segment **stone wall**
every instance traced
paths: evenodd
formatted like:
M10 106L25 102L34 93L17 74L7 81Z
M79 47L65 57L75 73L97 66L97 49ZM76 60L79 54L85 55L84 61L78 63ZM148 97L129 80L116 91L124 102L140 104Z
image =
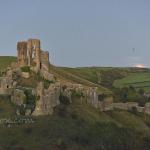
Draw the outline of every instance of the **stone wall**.
M100 108L101 111L115 110L116 109L127 111L133 111L131 110L136 109L137 112L144 113L150 115L150 102L146 103L144 107L139 106L137 102L129 102L125 103L111 103L108 105L106 106L102 104L104 103L101 103L99 108Z
M22 72L21 75L21 77L28 79L30 77L30 73L28 72Z

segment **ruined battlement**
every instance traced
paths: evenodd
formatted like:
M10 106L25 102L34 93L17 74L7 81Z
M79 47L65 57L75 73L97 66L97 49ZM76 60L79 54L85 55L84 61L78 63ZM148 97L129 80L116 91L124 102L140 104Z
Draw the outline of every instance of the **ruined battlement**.
M18 65L21 66L29 66L37 68L35 69L38 70L47 70L48 72L49 68L49 53L50 52L41 50L41 43L39 39L29 39L26 41L20 41L17 43L18 59Z

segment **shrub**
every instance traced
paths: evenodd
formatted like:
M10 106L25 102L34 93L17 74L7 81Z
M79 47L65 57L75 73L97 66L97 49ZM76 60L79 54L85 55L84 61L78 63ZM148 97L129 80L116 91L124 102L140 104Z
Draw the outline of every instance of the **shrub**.
M84 97L84 95L82 91L77 91L73 90L72 93L72 97L78 97L79 98Z
M44 88L47 89L48 89L50 84L54 82L52 81L51 81L44 79Z
M34 110L36 103L37 100L39 100L39 96L37 96L33 95L31 90L25 90L24 93L25 91L26 99L26 109L30 109L32 112Z
M25 111L26 111L24 106L22 104L19 109L21 115L25 115Z
M60 94L59 99L61 104L68 105L70 104L70 101L68 97L63 95L64 94Z
M142 96L143 96L145 92L143 88L142 90L141 87L138 91L138 93Z
M99 96L98 94L98 99L99 101L103 101L107 96L104 94L100 94Z
M29 66L23 66L25 67L21 67L21 71L24 72L30 72L31 71Z
M132 107L130 111L132 113L136 115L137 115L138 112L136 107Z

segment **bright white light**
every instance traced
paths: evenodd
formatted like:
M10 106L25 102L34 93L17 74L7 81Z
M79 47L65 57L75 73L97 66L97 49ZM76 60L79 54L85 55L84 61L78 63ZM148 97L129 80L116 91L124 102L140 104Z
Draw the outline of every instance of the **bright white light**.
M144 68L146 66L143 64L138 64L136 65L135 66L135 67L140 68Z

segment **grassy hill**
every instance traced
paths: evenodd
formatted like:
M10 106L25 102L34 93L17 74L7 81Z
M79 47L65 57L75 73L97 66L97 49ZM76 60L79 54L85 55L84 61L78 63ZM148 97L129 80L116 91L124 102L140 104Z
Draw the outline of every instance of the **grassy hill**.
M16 57L11 57L13 56L8 57L10 56L0 56L0 70L4 69L13 62L17 61L16 60Z
M149 150L150 146L150 117L146 115L135 112L121 111L118 110L106 112L102 112L83 102L82 101L82 105L79 98L74 98L72 104L64 104L63 102L55 108L54 114L50 116L36 117L25 117L26 119L30 119L34 120L34 123L27 124L23 123L14 124L10 123L1 124L1 119L5 118L8 119L14 120L15 116L15 106L9 102L9 98L5 97L0 97L0 150L40 150L44 149L45 150L142 150ZM145 69L129 68L101 68L97 67L87 68L62 68L58 67L50 66L51 71L61 80L66 80L77 83L82 83L88 86L98 86L103 89L107 90L107 88L112 88L113 83L116 79L120 79L131 75L137 73L148 73L149 70ZM15 58L7 57L0 57L0 65L2 69L6 67L11 61L15 61ZM99 71L101 74L101 82L99 85L97 75ZM16 119L20 119L25 118L21 116ZM140 79L135 82L139 82ZM26 81L20 81L22 83ZM106 87L104 88L102 86L102 85Z
M58 68L64 71L68 72L74 75L79 76L79 77L87 80L96 84L98 84L107 88L112 88L113 84L115 80L121 79L128 76L129 75L134 74L138 73L136 74L150 73L150 69L142 68L121 68L103 67L84 67L74 68L60 67ZM140 76L137 80L141 81L141 77ZM97 82L100 80L100 83Z
M88 76L92 78L94 76L89 76L88 72L86 76L82 76L82 73L81 72L77 72L77 69L75 68L68 68L58 67L51 65L50 66L50 72L52 72L57 77L60 79L69 81L69 82L81 84L86 85L84 86L98 87L101 92L108 94L112 93L111 92L108 88L104 88L106 87L100 85L96 82L93 82L93 80L90 80L87 78ZM76 72L78 73L75 73Z

